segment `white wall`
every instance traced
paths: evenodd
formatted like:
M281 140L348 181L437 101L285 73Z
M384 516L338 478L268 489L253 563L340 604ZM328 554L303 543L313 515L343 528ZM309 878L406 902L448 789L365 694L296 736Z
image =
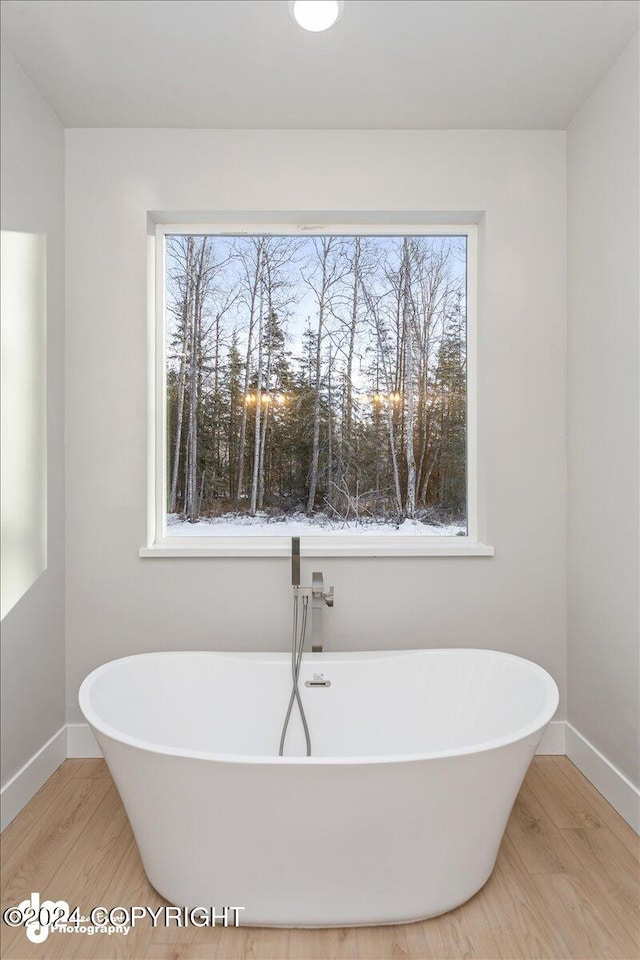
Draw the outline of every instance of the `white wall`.
M639 626L638 607L639 564L638 385L639 144L638 41L637 35L579 112L568 130L569 313L569 488L568 511L569 545L569 607L568 630L569 682L569 721L636 785L640 780Z
M4 785L64 724L64 234L64 131L59 121L8 51L2 49L2 232L6 241L5 231L24 235L19 245L9 244L14 254L35 249L38 258L46 250L46 339L36 323L31 331L41 339L29 355L31 359L46 350L47 382L46 403L47 407L46 434L42 422L23 425L32 430L32 439L47 449L31 451L36 458L38 472L43 471L46 456L46 512L30 497L29 515L13 518L20 524L48 516L46 537L34 547L37 564L26 563L30 573L26 591L12 594L12 599L19 597L3 620L1 652L2 712L1 780ZM9 325L22 314L17 300L3 317L3 324ZM3 473L21 466L17 455L3 465ZM33 408L40 414L37 382L32 382ZM15 413L18 418L27 413L28 395ZM33 484L34 475L21 478L26 488ZM3 553L3 561L11 563L12 558Z
M130 653L158 649L285 649L289 641L289 568L285 559L139 559L138 550L146 538L147 359L145 241L147 211L452 211L486 211L486 268L480 338L480 407L483 455L486 469L488 540L496 547L496 558L349 559L317 561L336 590L336 606L325 615L327 646L341 649L436 646L489 646L530 657L551 670L564 696L566 656L565 397L566 347L566 201L565 136L563 132L395 132L84 130L67 130L67 720L78 721L77 692L81 679L99 663Z

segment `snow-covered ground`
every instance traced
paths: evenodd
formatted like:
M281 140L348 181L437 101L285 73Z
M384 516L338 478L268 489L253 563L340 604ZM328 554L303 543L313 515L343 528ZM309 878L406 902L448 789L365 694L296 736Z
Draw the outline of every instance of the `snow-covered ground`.
M245 515L229 514L207 520L201 520L195 523L181 522L177 515L169 514L167 518L167 536L173 537L188 536L256 536L260 535L275 536L319 536L335 534L344 534L362 536L458 536L467 534L465 528L457 524L441 525L430 525L406 519L398 526L392 523L330 521L324 517L308 518L304 513L272 518L263 513L259 513L253 518Z

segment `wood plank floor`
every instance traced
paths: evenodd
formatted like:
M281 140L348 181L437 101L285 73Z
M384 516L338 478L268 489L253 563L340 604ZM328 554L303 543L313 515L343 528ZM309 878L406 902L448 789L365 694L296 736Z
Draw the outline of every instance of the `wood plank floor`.
M2 924L2 960L243 960L464 960L572 959L577 960L639 960L639 838L565 757L536 757L516 802L492 878L472 900L444 916L408 925L328 930L235 929L153 928L149 920L124 935L56 933L38 945L27 940L23 929ZM124 810L103 760L67 760L2 834L2 910L29 898L32 890L51 900L63 899L86 910L95 905L159 907L165 903L147 882Z

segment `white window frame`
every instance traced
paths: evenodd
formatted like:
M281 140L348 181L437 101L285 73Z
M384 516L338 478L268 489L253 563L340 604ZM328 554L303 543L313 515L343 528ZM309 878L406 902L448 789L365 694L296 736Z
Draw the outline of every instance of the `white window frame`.
M454 216L451 223L389 223L378 221L374 223L304 223L264 221L252 223L216 222L213 217L202 223L166 222L170 219L164 215L149 238L148 258L149 372L148 474L148 542L139 551L140 557L281 557L290 555L291 538L283 536L232 537L228 536L166 537L166 424L165 237L171 234L218 235L326 235L369 236L454 235L467 237L467 353L467 535L450 537L388 535L379 537L336 534L301 537L301 554L308 557L393 556L493 556L494 548L481 542L478 491L477 354L478 262L478 223L457 223Z

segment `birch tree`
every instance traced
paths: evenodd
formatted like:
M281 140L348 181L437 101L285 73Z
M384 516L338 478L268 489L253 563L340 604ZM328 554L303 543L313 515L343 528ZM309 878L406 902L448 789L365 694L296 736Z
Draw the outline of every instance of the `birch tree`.
M243 494L246 438L248 417L248 399L251 374L251 363L257 306L262 282L262 267L264 244L264 238L251 238L249 243L237 244L236 253L241 265L241 283L243 291L242 298L247 311L245 327L247 340L246 346L244 383L243 388L243 403L237 459L237 483L235 501L238 508Z
M405 442L407 469L406 504L406 514L410 519L414 518L416 506L416 470L414 446L414 436L415 420L413 322L411 296L411 259L409 245L409 239L405 237L403 243L403 259L402 270L403 284L402 307L402 330L405 347L405 371L406 419Z
M257 352L257 363L255 405L254 444L252 477L249 510L250 516L255 516L257 507L261 437L262 416L263 358L263 329L264 307L264 283L265 255L264 246L261 247L259 266L258 307Z
M368 319L373 328L377 349L376 353L377 367L376 374L382 373L382 381L388 398L395 391L388 357L389 353L386 337L386 331L381 306L381 297L376 298L361 276L361 288L367 307ZM395 430L393 408L391 403L387 402L384 407L386 417L387 435L393 480L393 485L396 513L399 518L402 513L402 497Z
M179 266L173 270L172 278L177 285L179 291L178 304L179 369L177 383L177 395L175 437L172 452L171 483L168 502L168 511L175 514L177 507L177 500L179 469L183 426L188 346L191 337L192 303L192 275L194 256L194 236L185 237L167 238L173 255Z
M343 412L341 468L342 480L348 485L348 481L353 452L352 446L353 440L353 368L358 318L360 287L360 267L362 240L358 235L353 242L353 254L351 264L351 291L345 378L345 396Z
M198 437L200 374L200 337L204 304L211 276L211 265L206 238L200 238L199 249L196 249L193 271L193 291L192 316L188 354L188 412L187 417L188 429L187 440L185 514L189 522L194 523L199 519L199 502L197 482L198 458Z
M314 378L314 395L312 425L312 450L309 468L309 488L307 502L307 513L310 517L314 511L318 480L319 467L321 396L323 346L326 318L331 306L331 301L336 285L346 273L346 266L340 263L337 253L342 244L341 238L326 236L314 239L313 243L316 257L317 276L311 273L305 278L315 297L317 308L317 333Z

